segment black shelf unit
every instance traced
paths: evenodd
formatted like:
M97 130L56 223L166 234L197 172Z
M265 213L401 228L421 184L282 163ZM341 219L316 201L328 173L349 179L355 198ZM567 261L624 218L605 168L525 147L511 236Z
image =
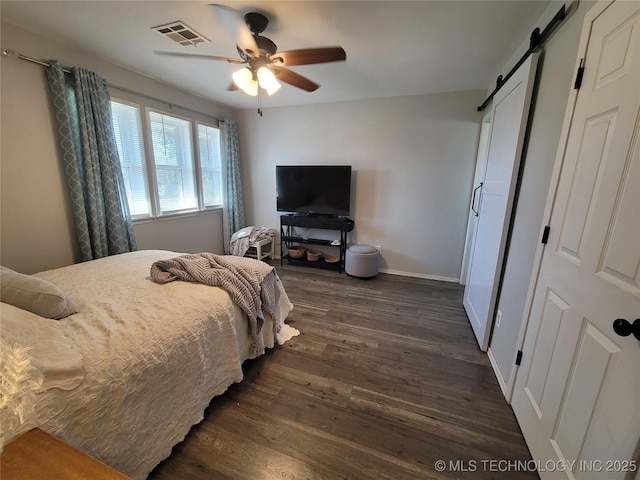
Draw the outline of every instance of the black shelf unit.
M343 273L347 241L347 233L353 230L354 226L353 220L345 217L288 214L280 216L281 238L281 266L285 259L291 264L334 270ZM309 245L328 246L338 249L339 253L338 255L339 261L334 263L328 263L322 258L316 261L308 261L305 257L296 259L284 254L284 250L293 244L300 245ZM294 234L294 227L307 228L325 230L331 230L339 233L338 238L332 240L303 237ZM340 241L339 246L332 243L336 240Z

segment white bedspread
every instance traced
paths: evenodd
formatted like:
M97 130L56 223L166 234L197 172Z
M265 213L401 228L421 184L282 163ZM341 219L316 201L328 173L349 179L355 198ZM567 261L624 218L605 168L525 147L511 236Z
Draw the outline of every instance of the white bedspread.
M3 304L2 315L3 363L7 354L18 363L27 348L30 365L23 365L21 384L25 390L40 383L44 390L33 394L34 409L22 408L22 423L11 402L0 409L2 445L36 425L135 479L144 479L158 463L169 455L173 446L184 438L191 426L199 422L211 398L224 392L229 385L242 379L241 363L252 356L247 319L224 291L216 287L182 282L159 285L149 279L149 268L154 261L172 258L180 253L161 251L139 251L36 274L56 284L70 297L78 313L59 321L47 320ZM299 332L283 323L292 306L283 289L273 320L280 327L275 329L270 315L265 315L264 344L268 347L283 343ZM21 400L29 399L29 392L21 391ZM2 400L7 401L5 388Z

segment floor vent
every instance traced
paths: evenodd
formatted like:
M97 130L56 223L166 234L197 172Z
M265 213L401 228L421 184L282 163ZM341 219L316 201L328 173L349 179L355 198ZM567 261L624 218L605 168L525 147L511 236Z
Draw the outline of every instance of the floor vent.
M210 40L195 31L195 30L188 26L184 22L178 21L154 27L152 29L180 44L184 46L195 45L206 42L210 42Z

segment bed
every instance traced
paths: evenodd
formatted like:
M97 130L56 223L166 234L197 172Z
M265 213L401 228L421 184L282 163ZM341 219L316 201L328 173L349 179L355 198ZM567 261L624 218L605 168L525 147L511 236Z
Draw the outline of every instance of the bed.
M47 318L7 303L1 303L2 376L0 386L0 447L37 425L75 447L135 479L144 479L159 462L170 455L173 446L183 440L191 427L202 420L204 411L212 398L223 393L231 384L243 380L242 362L263 353L263 348L257 349L246 315L222 288L181 281L159 284L150 280L150 265L182 254L155 250L127 253L39 273L32 276L58 287L68 302L60 320ZM287 341L299 332L284 322L292 306L278 278L276 283L277 301L272 315L266 314L259 333L261 347L271 348Z

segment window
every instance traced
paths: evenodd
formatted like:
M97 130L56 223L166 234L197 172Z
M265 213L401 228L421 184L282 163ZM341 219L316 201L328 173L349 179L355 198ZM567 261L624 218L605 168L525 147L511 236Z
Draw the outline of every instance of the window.
M201 170L203 191L203 202L205 207L217 206L222 204L222 195L221 188L222 180L220 150L220 131L216 128L198 123L198 136L199 154Z
M141 109L139 105L120 101L112 101L113 126L131 213L134 219L195 211L222 206L222 184L220 142L220 133L217 127L197 122L190 118L180 117L153 109L147 109L146 130L141 127ZM144 144L149 151L145 154Z
M158 197L161 213L193 209L198 207L195 186L194 164L191 145L191 123L186 120L153 111L149 111L151 135L158 191Z
M113 125L118 153L125 183L125 188L131 216L147 216L151 214L149 197L147 169L144 155L142 131L140 119L140 110L134 105L111 102Z

